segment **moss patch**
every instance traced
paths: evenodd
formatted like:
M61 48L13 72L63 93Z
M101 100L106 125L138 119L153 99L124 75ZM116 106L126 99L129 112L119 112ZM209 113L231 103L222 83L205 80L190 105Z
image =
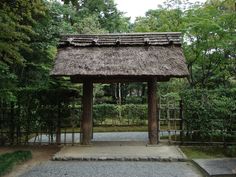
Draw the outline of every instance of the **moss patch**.
M204 159L219 158L226 157L224 148L222 147L203 146L191 147L193 146L182 146L181 149L189 159Z

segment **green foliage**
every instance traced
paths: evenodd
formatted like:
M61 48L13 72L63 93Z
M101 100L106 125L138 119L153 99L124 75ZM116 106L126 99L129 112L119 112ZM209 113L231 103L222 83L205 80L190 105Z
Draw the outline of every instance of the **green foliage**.
M225 148L216 146L217 147L207 146L192 146L194 147L188 146L182 146L181 149L184 153L185 154L186 154L189 159L200 159L223 158L226 156L228 155L226 154L225 153Z
M150 10L147 12L145 17L138 17L135 22L134 27L134 31L137 32L155 32L153 31L161 32L180 31L182 23L183 23L182 17L183 13L180 9L169 9L163 8L165 9Z
M28 62L32 63L28 58L28 56L33 54L32 40L38 35L34 27L37 25L37 21L44 17L46 9L45 5L43 1L37 1L21 0L17 0L13 2L3 0L0 4L1 8L0 13L1 28L2 30L0 36L0 70L3 75L0 79L0 88L11 88L18 85L18 84L23 85L21 77L24 76L26 70L28 70ZM27 73L27 77L28 76L33 73Z
M2 90L2 95L7 94L10 96L6 99L1 96L0 103L0 109L3 114L0 114L1 124L1 129L4 133L1 137L0 144L7 144L9 143L14 144L14 137L19 135L13 132L20 130L23 132L25 137L29 136L31 132L36 132L43 131L51 134L55 133L56 128L58 124L58 119L62 122L61 126L71 126L71 116L73 115L79 117L78 112L71 106L78 94L77 90L59 89L33 89L29 88L27 89L23 89L11 90Z
M23 0L17 0L14 2L2 0L0 4L0 23L1 27L0 40L0 53L1 61L8 64L18 63L22 63L24 61L24 57L22 56L21 51L32 51L28 43L30 41L30 37L34 35L35 33L31 26L36 23L36 19L44 14L44 6L43 2L34 0L35 1Z
M125 104L127 105L121 105L121 111L124 118L128 119L132 124L145 125L147 118L147 105L130 104Z
M99 105L94 105L93 108L94 123L97 124L101 124L108 118L116 118L118 115L117 109L116 105L110 104L97 104Z
M126 123L134 125L144 125L146 124L147 116L147 105L129 104L122 105L110 104L99 104L93 106L93 111L94 123L96 124L100 124L104 123L106 119L119 119L120 121L124 120L129 121Z
M27 160L32 158L32 155L30 151L16 151L12 153L7 153L0 155L0 176L1 176L10 171L13 167L15 165L21 162L23 162Z
M234 7L234 1L222 1L216 0L214 1L210 1L203 6L204 7L193 8L187 11L186 12L186 16L184 17L185 25L185 31L184 35L185 41L184 47L185 51L185 55L187 59L190 72L190 82L191 86L197 87L208 88L216 88L220 86L229 87L233 78L235 80L235 58L235 53L236 49L235 44L236 38L235 31L236 17L235 10L231 8Z
M133 30L136 32L171 31L178 31L182 32L183 39L183 47L188 66L190 73L188 80L192 88L207 88L212 89L222 87L231 87L235 86L235 68L236 62L235 57L236 49L235 45L236 39L235 31L236 25L235 0L217 0L207 1L204 5L195 4L191 4L186 1L172 0L167 0L164 5L155 10L150 10L147 12L145 17L138 17L133 26Z
M118 32L125 32L129 31L130 21L129 23L129 18L124 17L122 12L119 11L116 7L114 0L96 0L98 1L90 0L86 0L81 3L80 9L77 11L84 22L84 18L93 18L96 22L92 23L93 25L98 24L94 27L99 27L99 23L104 32L107 31L111 33ZM92 21L88 21L89 24Z
M99 34L108 33L108 31L105 31L107 30L102 28L98 18L96 15L92 14L93 15L89 15L80 20L80 21L78 25L78 32L82 34Z
M227 152L225 152L228 157L236 157L236 146L234 145L230 145L232 146L227 146L226 151Z
M191 136L193 140L198 140L209 141L211 137L216 141L221 141L223 140L216 137L220 137L224 136L226 141L234 141L236 137L234 132L232 132L236 130L236 100L235 102L236 89L230 90L215 90L211 91L205 90L190 90L186 91L181 94L184 104L184 116L185 126L187 133L187 135Z

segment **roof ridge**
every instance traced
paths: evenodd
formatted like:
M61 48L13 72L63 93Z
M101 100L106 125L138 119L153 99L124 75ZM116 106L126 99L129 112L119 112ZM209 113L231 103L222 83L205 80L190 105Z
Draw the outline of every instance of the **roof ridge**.
M181 42L180 37L181 33L179 32L154 32L150 33L131 33L101 34L95 35L97 34L86 35L88 34L69 35L65 35L61 36L60 44L59 46L61 47L76 46L84 47L93 46L132 46L137 45L141 46L146 45L177 45L181 45Z
M61 34L61 36L131 36L135 35L133 36L138 35L164 35L169 34L167 35L172 35L176 34L179 35L182 33L180 32L136 32L138 33L134 32L136 33L113 33L97 34Z

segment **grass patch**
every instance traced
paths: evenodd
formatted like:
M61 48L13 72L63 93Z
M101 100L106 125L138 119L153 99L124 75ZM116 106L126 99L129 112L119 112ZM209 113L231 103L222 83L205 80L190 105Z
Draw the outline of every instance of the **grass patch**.
M148 126L110 126L106 127L100 126L102 127L98 126L100 127L94 127L94 132L146 132L148 130L147 127Z
M94 133L97 132L146 132L148 131L148 127L146 126L96 126L98 127L93 127L93 131ZM63 133L66 129L67 132L72 132L73 130L72 128L62 128L61 130ZM74 128L74 133L75 132L80 132L80 128Z
M0 155L0 176L4 175L5 174L11 170L14 166L15 165L19 163L27 160L32 158L32 155L30 151L14 151L16 152L8 153L7 153Z
M189 159L204 159L219 158L226 157L224 148L222 147L203 146L191 147L193 146L182 146L181 149L186 155Z
M109 125L111 126L105 125L101 126L97 126L93 127L93 132L123 132L146 132L148 131L148 127L147 125L141 126L129 125L131 126L126 125L128 126L115 126ZM66 129L67 132L72 132L73 130L73 128L69 127L67 128L62 128L61 130L63 133ZM80 128L79 127L75 127L77 128L74 128L74 132L80 132ZM162 126L161 129L163 131L167 131L167 126Z

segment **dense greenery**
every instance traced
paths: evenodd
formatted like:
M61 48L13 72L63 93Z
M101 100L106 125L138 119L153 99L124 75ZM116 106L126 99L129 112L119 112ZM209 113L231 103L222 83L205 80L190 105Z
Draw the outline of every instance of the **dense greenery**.
M111 119L118 120L119 123L117 124L126 125L144 125L146 124L147 116L147 105L133 104L118 105L110 104L97 104L99 105L94 105L93 115L94 117L95 124L100 124L100 125L105 122L106 119Z
M236 25L235 0L209 0L203 5L183 3L185 1L177 1L170 0L156 10L151 10L147 12L145 17L137 18L134 24L134 31L140 32L161 31L181 31L183 35L183 46L190 74L188 81L191 87L198 88L207 88L214 89L220 87L230 87L235 86L235 68L236 62L235 58L236 48L236 36L235 31Z
M200 90L186 91L181 94L184 102L184 117L186 133L187 137L191 140L212 141L236 141L236 89L226 90L225 88L220 90L216 90L212 91L206 90Z
M32 155L30 151L14 151L16 152L1 154L0 157L0 176L1 176L10 171L13 167L15 165L19 163L27 160L32 158Z

